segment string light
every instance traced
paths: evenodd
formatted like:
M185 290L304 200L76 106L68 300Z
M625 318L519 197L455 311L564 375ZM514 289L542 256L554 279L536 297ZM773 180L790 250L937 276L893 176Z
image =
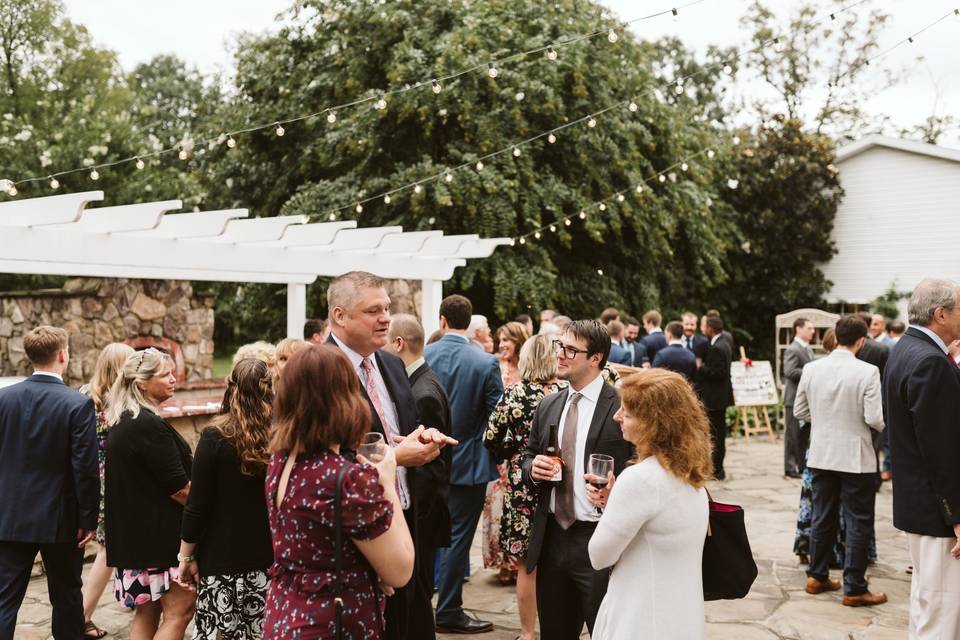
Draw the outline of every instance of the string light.
M482 171L484 167L484 163L482 161L478 160L475 166L477 171Z
M51 176L49 180L49 187L53 190L59 189L60 183L55 177Z
M377 110L382 110L386 109L387 105L387 103L384 97L381 97L374 105Z
M723 66L723 72L728 75L732 75L733 71L733 69L731 65L727 64Z
M549 230L553 233L557 232L557 228L554 224L550 224L552 225L549 225Z
M145 164L143 160L141 158L137 157L136 159L135 166L137 170L142 170L145 168Z
M607 38L610 43L615 43L618 41L619 37L617 33L614 29L610 29Z
M236 141L231 135L227 137L226 144L228 148L232 149L236 147Z
M333 124L337 121L337 116L335 112L331 110L327 112L326 120L329 124Z
M661 183L665 183L667 179L665 175L661 173L658 177L659 182Z
M588 127L593 128L595 128L597 123L595 119L591 116L587 122Z
M736 146L740 144L741 140L739 136L735 135L732 139L732 144Z
M642 184L636 186L636 193L639 194L641 194L642 193L644 189Z
M515 146L514 145L512 153L514 157L519 157L522 153L519 147Z
M11 183L7 189L7 193L11 196L15 196L19 193L18 192L17 186Z
M536 239L541 239L541 233L538 231L534 233L535 240Z
M277 123L275 131L275 134L279 137L280 137L284 136L285 132L285 130L280 123Z
M675 87L675 92L678 96L684 94L685 90L685 89L682 83L678 81Z
M358 203L355 208L356 213L362 213L363 209L363 208L362 204Z
M487 72L489 77L495 79L498 75L498 70L492 61L489 65Z
M178 156L180 160L187 160L189 156L189 152L185 149L181 149L179 152Z
M91 180L95 181L99 180L100 176L99 172L95 168L90 171L89 176Z
M328 217L329 220L331 221L335 221L337 216L336 215L335 213L330 213Z
M442 90L441 84L435 79L432 82L432 90L434 94L439 94Z
M629 111L634 112L638 111L638 106L635 102L631 101L628 106Z
M526 242L525 238L521 237L519 240L520 244L522 245L526 243Z
M448 183L452 182L453 178L453 176L451 173L447 172L444 176L444 180Z
M552 47L548 47L548 49L546 53L546 57L550 60L553 61L557 60L558 56L557 51L551 46Z
M392 199L390 194L386 194L384 197L384 203L386 204L390 204Z
M599 276L603 276L603 270L599 268L597 269L597 273Z
M715 153L713 149L708 149L706 153L706 154L709 159L713 159L715 155Z
M683 162L680 167L683 172L685 172L687 171L689 167L688 163L684 162Z
M599 203L598 207L600 211L605 211L606 209L607 208L605 203L601 202L602 203Z
M564 220L565 227L566 226L570 226L572 225L572 221L569 217Z
M580 219L585 219L587 216L586 212L582 210L578 213Z
M625 201L625 196L621 193L617 195L617 201L621 203Z
M548 136L547 139L548 143L553 144L557 141L557 139L555 135L551 132Z
M414 190L415 194L420 194L422 191L422 187L420 184L416 184L418 185L415 185Z

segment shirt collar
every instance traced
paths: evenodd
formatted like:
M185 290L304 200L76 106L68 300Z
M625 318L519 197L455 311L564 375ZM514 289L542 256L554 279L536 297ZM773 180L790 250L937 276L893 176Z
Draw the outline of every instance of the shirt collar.
M948 348L941 338L933 331L926 327L910 324L909 326L929 336L942 351L946 354L948 354Z
M583 388L577 391L570 387L570 394L567 401L569 402L569 398L574 393L579 393L586 399L593 403L597 402L601 391L605 382L602 374L598 374L597 377Z
M461 334L449 332L444 334L444 337L450 336L461 340L465 342L471 342L471 340L466 336Z
M718 333L713 337L709 340L711 345L715 345L717 341L717 340L723 335Z
M795 336L794 341L800 344L804 347L807 348L810 346L808 342L805 341L799 337Z
M672 339L668 340L668 346L671 345L675 345L684 346L685 344L685 338L680 338L682 339Z
M841 355L844 357L855 357L855 354L845 349L837 348L829 354L832 356L835 355Z
M662 333L662 328L658 327L656 327L648 331L648 335L651 334L658 333Z
M352 349L339 339L335 334L331 333L331 335L336 343L347 356L353 365L355 369L359 372L364 357ZM377 367L376 363L375 354L371 354L370 358L375 369Z
M63 381L62 375L57 373L39 370L34 370L33 375L40 375L52 377L58 380Z
M416 360L404 369L409 379L425 362L425 358L422 356Z

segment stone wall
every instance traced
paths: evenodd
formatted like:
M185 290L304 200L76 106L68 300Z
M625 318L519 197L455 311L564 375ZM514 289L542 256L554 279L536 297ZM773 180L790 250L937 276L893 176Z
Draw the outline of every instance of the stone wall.
M177 375L180 381L192 382L212 379L214 315L212 295L194 294L192 283L185 281L77 278L68 281L61 289L22 292L0 293L0 376L28 375L31 369L23 349L23 336L37 325L48 324L61 327L70 332L70 362L66 377L67 383L76 386L90 379L100 349L111 342L126 342L139 347L150 341L180 348L183 363Z
M402 313L415 315L422 323L421 312L422 286L420 280L385 280L385 287L391 299L391 314L397 314Z

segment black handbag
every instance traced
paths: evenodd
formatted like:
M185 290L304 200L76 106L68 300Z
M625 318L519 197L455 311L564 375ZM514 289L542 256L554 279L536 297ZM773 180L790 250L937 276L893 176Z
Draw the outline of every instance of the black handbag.
M702 562L703 594L706 601L722 599L740 599L747 595L758 574L758 569L752 554L744 522L744 511L742 506L715 502L707 491L709 508L708 529L703 551Z
M343 607L341 571L342 567L342 547L341 518L342 482L349 465L344 464L338 472L335 494L335 573L334 592L335 636L336 640L343 640L343 632L342 615Z

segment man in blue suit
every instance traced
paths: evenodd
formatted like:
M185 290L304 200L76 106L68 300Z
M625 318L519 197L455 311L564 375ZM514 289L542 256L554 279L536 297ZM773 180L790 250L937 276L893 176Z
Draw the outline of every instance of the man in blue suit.
M630 366L633 366L633 352L627 348L623 341L624 331L624 325L618 320L612 320L605 326L611 338L611 345L608 358L608 362Z
M492 630L492 623L468 617L462 607L462 584L472 542L483 507L487 484L500 476L483 443L483 436L489 417L503 393L503 386L497 359L473 345L466 337L472 314L472 303L461 295L450 295L440 305L440 326L445 335L438 341L425 348L424 357L441 382L448 396L452 418L452 436L460 443L453 451L450 473L449 506L451 525L451 543L441 575L436 616L437 631L445 633L478 633Z
M687 349L683 342L683 325L677 321L672 321L666 326L665 335L668 345L658 351L652 363L653 367L665 368L681 374L692 384L695 382L697 370L697 361L693 351Z
M49 596L52 607L52 634L56 639L83 639L84 620L81 589L82 549L91 538L96 527L99 504L99 484L94 406L90 399L66 386L61 378L68 362L68 333L62 329L42 325L28 333L23 340L24 350L35 371L30 378L0 391L0 639L13 639L17 615L26 591L36 555L40 553L46 570Z
M644 328L647 334L642 340L646 349L646 356L647 360L643 364L649 367L655 358L658 351L668 345L661 328L662 317L659 311L655 310L650 310L645 313L642 318Z

